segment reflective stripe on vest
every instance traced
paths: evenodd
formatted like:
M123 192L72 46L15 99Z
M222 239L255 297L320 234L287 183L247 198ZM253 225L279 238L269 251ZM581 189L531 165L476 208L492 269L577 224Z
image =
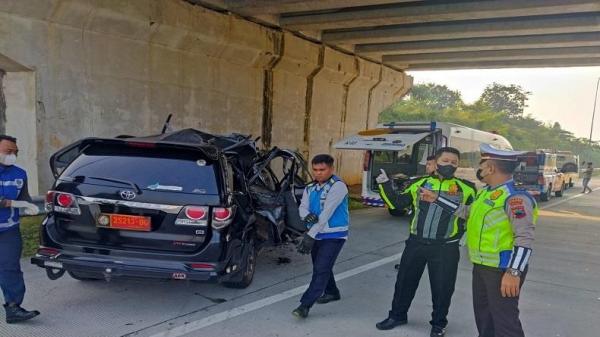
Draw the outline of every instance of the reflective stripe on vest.
M9 166L0 170L1 197L10 200L17 200L27 178L25 171L17 166ZM0 231L10 228L19 224L20 213L18 208L12 208L0 208Z
M481 190L476 199L472 204L467 223L467 242L470 258L473 263L487 266L504 268L509 261L513 250L514 242L514 236L513 229L505 209L507 199L512 196L517 195L523 195L524 198L532 198L521 191L516 191L512 182L491 189L485 189ZM534 201L533 221L537 221L538 213L537 205Z
M347 194L345 198L334 211L325 226L316 236L317 239L338 238L347 238L349 221L348 202L348 197ZM319 185L315 183L309 185L307 188L309 195L309 211L319 216L324 206L327 196L333 185L337 182L344 182L336 176L334 176L328 180L326 184L319 189ZM312 193L318 193L319 195L318 206L316 203L315 197ZM312 227L311 224L308 228Z
M465 204L470 196L474 196L474 190L466 184L458 179L454 178L446 180L441 180L435 177L424 177L410 186L407 190L412 196L413 205L415 212L410 228L410 233L414 235L418 235L418 227L420 214L419 201L420 203L419 190L422 187L440 193L440 195L447 199L460 204ZM442 239L449 239L460 233L459 223L462 219L452 215L449 223L440 223L440 217L442 216L443 208L435 204L430 204L424 223L423 234L423 239L437 239L438 226L444 226L445 232Z

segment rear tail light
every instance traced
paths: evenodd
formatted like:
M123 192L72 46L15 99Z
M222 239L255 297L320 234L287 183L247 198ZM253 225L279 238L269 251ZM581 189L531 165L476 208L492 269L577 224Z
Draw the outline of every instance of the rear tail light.
M188 267L195 270L202 270L211 271L215 269L215 265L210 263L191 263L187 265L189 266Z
M75 215L81 215L81 211L77 202L76 196L70 193L61 192L55 191L48 191L46 197L46 210L61 213Z
M545 185L545 179L543 175L539 175L538 178L538 184L541 185Z
M140 142L127 141L129 142L126 142L127 146L131 147L140 148L156 148L156 144L152 143Z
M216 207L213 210L212 228L217 229L222 229L230 225L233 219L234 213L234 207L224 208L220 207Z
M365 172L369 170L369 166L371 154L371 151L365 151L363 157L363 171L365 171Z
M45 209L48 213L49 212L53 211L54 198L55 192L53 191L48 191L46 195L45 204Z
M64 207L66 208L70 207L73 203L74 202L74 198L73 196L69 194L59 193L56 197L56 202L60 207Z
M205 226L207 225L208 211L208 207L204 206L185 206L180 212L175 222L176 225Z
M37 254L40 255L52 257L57 255L60 254L60 250L59 250L55 248L40 246L37 251Z

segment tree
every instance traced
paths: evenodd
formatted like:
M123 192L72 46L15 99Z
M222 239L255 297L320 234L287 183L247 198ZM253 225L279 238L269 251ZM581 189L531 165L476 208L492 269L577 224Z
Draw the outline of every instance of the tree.
M410 99L420 102L432 110L439 111L459 106L463 103L460 92L451 90L445 85L441 85L430 83L426 84L420 84L413 87L410 94Z
M489 106L492 110L506 115L511 118L519 118L523 116L524 108L527 107L526 103L531 92L524 90L521 86L515 85L505 85L494 83L487 86L481 96L480 100Z

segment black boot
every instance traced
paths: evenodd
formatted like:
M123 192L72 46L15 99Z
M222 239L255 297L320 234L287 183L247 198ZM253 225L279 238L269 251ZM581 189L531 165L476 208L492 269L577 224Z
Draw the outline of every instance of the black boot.
M445 328L438 327L436 326L432 326L430 334L430 337L444 337L445 335Z
M41 314L36 310L32 311L28 311L22 308L16 304L13 303L9 304L3 304L6 312L6 322L10 324L25 321L35 317Z
M306 318L308 315L310 308L306 306L302 305L300 305L300 306L293 310L292 313L295 316L301 318Z
M339 294L335 295L329 294L324 294L316 300L316 303L321 304L325 304L333 301L337 301L341 299L341 297Z
M401 325L407 324L407 320L399 320L389 317L384 320L376 324L376 328L380 330L389 330Z

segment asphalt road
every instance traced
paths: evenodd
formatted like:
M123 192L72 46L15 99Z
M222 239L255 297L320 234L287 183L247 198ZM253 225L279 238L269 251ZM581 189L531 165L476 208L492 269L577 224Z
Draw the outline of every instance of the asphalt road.
M310 278L310 259L295 253L292 246L283 246L266 251L261 255L254 282L249 288L241 290L228 289L216 284L204 284L185 281L171 281L165 282L122 280L86 282L77 281L67 276L55 281L48 280L43 270L22 260L28 290L24 307L40 310L43 314L34 320L18 325L10 325L0 322L0 336L12 337L25 336L97 336L101 337L118 336L271 336L333 336L428 336L431 307L428 278L424 276L410 312L408 325L384 333L375 329L374 324L387 316L395 279L394 265L399 259L407 233L406 219L390 217L383 209L368 209L352 213L351 234L335 268L343 298L340 302L314 306L307 320L298 320L290 314ZM540 204L543 208L536 232L536 241L529 274L521 297L521 315L527 337L599 337L598 322L600 314L600 191L580 196L577 186L562 197ZM449 316L448 336L476 336L471 301L471 266L463 249L456 290ZM280 257L291 258L291 263L281 263Z

